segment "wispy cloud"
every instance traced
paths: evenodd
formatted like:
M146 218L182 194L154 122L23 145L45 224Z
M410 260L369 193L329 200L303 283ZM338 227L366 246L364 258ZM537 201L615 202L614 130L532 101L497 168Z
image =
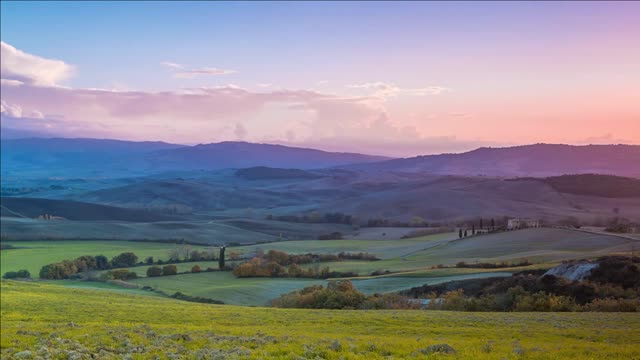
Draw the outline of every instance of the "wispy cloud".
M163 62L160 64L170 69L171 69L175 78L193 78L204 75L207 76L214 76L231 74L237 72L234 70L223 69L212 67L192 68L188 68L181 64L176 63L172 62Z
M418 96L433 95L437 95L451 90L445 87L439 86L431 86L420 88L402 88L396 85L383 82L369 82L367 83L346 85L348 88L364 90L370 92L372 96L383 98L393 97L401 94L405 94Z

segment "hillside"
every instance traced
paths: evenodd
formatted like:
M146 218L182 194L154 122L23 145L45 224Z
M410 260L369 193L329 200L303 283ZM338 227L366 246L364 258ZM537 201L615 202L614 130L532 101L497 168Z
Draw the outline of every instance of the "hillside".
M333 166L380 161L389 159L384 157L350 153L340 153L328 152L314 149L293 147L278 145L241 142L221 142L219 143L203 144L187 147L159 151L148 156L147 161L154 166L158 166L170 169L206 169L211 170L229 168L245 168L259 166L306 169L321 168Z
M248 180L264 180L287 179L313 179L321 177L322 175L298 169L291 169L273 168L261 166L254 167L236 170L235 175Z
M169 358L238 358L259 359L292 357L368 359L397 358L428 359L434 357L427 349L432 345L447 343L456 353L446 357L469 359L500 359L512 357L514 352L558 359L577 359L588 353L612 359L630 359L640 355L634 340L640 336L640 315L630 313L475 313L435 311L370 311L273 309L197 304L168 299L122 293L115 295L107 289L74 289L46 284L2 281L2 358L13 358L19 352L46 356L54 353L73 354L78 357L95 353L106 359L131 355L138 359ZM31 335L56 333L55 337Z
M277 145L240 142L226 142L188 146L156 142L141 142L101 139L33 138L25 139L3 139L1 143L2 174L17 177L118 177L147 175L167 171L194 170L215 170L227 168L245 168L259 166L308 169L385 160L390 158L351 153L337 153L305 148L300 148Z
M557 177L552 177L543 179L555 189L560 192L567 193L590 196L596 196L614 198L640 197L640 179L622 177L607 175L585 174L581 175L565 175Z
M146 222L164 221L173 220L179 220L180 217L166 215L154 212L116 207L82 202L62 200L54 200L34 198L25 198L1 197L2 213L2 217L21 217L34 218L46 214L57 217L61 217L67 220L76 220L85 221L89 220L100 221Z
M500 148L481 148L465 153L421 156L402 159L395 159L373 164L364 164L351 167L368 171L421 172L436 174L467 175L473 176L478 175L508 177L521 176L544 177L568 174L593 173L640 177L640 145L595 145L579 146L547 144L530 145Z

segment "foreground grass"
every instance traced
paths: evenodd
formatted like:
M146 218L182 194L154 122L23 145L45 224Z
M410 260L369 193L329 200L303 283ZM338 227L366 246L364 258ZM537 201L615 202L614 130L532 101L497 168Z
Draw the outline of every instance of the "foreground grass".
M98 290L74 289L45 284L3 281L1 285L1 353L3 360L26 355L56 358L89 358L89 354L97 354L97 358L167 359L176 358L202 359L267 358L297 359L312 358L336 359L431 358L474 359L631 359L640 357L640 346L635 342L640 336L640 314L596 313L477 313L422 311L345 311L249 308L188 303L169 299L110 293ZM455 354L430 356L420 351L431 345L447 343L456 350Z

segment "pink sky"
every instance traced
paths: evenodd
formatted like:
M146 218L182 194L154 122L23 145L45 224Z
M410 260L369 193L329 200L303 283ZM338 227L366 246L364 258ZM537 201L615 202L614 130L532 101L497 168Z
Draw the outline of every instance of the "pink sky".
M243 44L226 55L216 53L216 46L193 43L191 53L181 44L182 53L167 52L153 43L141 41L144 30L132 29L131 50L147 49L137 57L112 51L113 57L99 57L100 47L83 52L66 37L58 37L58 47L45 46L46 34L11 33L21 26L16 17L36 16L33 10L21 14L19 6L3 7L3 32L10 35L2 41L2 128L15 128L58 136L156 140L188 144L235 140L289 144L332 150L400 156L469 150L477 147L537 143L640 143L640 19L631 10L640 8L632 4L596 5L533 5L504 4L505 15L492 10L490 19L471 11L445 21L434 17L431 23L445 28L421 28L421 19L410 18L410 11L398 11L396 33L388 35L373 24L377 37L357 32L358 27L344 27L344 37L353 40L350 48L340 36L302 29L290 46L299 50L273 61L280 45L273 45L270 51L234 59L235 54L259 48L258 35L237 34L219 44L226 48L230 42ZM195 28L192 37L206 39L216 33L210 28ZM425 12L425 16L448 9L402 4ZM372 12L354 20L368 26L367 17L380 15ZM316 50L303 42L304 36L315 38ZM335 20L339 15L320 14L315 17ZM311 16L304 5L300 16Z

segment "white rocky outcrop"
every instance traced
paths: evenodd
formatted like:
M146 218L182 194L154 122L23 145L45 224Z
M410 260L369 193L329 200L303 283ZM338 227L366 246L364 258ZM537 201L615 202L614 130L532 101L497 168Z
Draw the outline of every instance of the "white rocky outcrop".
M586 261L577 261L575 262L569 262L561 264L548 270L544 275L552 275L564 278L571 281L576 280L580 281L587 277L591 272L595 268L600 265L597 263Z

